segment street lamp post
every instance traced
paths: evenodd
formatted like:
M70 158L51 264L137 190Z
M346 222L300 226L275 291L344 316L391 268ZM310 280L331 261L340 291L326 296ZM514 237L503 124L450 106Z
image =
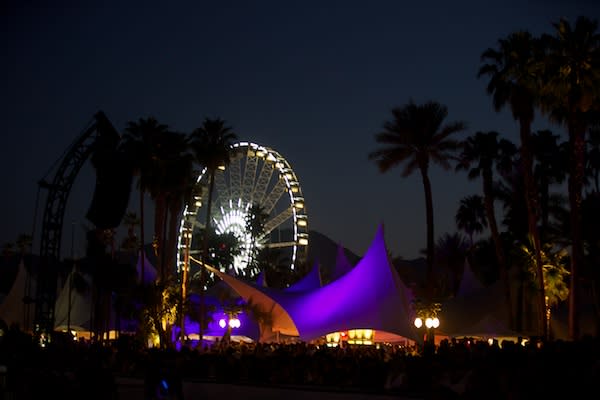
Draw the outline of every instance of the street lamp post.
M414 321L414 324L417 329L420 329L424 323L426 331L424 343L424 350L429 349L435 349L435 329L439 327L440 322L437 316L432 316L428 315L426 316L417 316ZM423 323L423 318L426 320Z
M226 328L224 339L227 341L229 341L231 337L232 329L240 328L241 324L240 320L235 313L226 313L227 319L223 318L219 320L219 326L224 329Z

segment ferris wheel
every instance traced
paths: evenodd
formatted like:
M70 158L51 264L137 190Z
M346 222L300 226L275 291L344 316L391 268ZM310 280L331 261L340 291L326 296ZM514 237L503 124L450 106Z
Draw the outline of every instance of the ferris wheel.
M308 222L305 204L299 182L289 163L276 150L250 142L243 141L233 144L229 165L216 171L211 208L211 225L218 234L233 233L240 244L240 254L235 257L233 265L236 274L255 275L259 272L250 261L250 248L271 249L279 254L279 262L292 270L305 258L308 244ZM192 255L201 253L201 243L192 239L204 228L206 219L208 191L208 175L204 169L196 181L194 200L186 205L180 225L180 232L178 240L177 265L178 273L186 264L186 255ZM252 207L258 207L263 215L264 223L261 235L253 238L247 227L247 217Z

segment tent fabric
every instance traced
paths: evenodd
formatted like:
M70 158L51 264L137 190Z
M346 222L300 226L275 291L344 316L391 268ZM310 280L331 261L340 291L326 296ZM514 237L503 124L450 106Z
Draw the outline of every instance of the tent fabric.
M211 314L207 322L207 326L203 332L203 336L208 337L223 337L226 332L226 328L221 327L219 323L221 319L228 320L229 317L225 309L224 305L219 299L221 295L219 292L225 290L237 295L233 289L223 281L219 281L206 291L204 300ZM254 341L260 340L260 329L258 324L248 311L242 311L235 316L240 320L240 326L231 330L232 337L239 337L248 338ZM184 328L186 335L192 335L200 332L199 322L186 315ZM200 305L199 294L192 294L189 301L192 308L199 309Z
M72 289L69 296L69 287L68 283L72 277L73 272L72 270L65 284L59 292L55 305L55 330L65 330L70 327L71 330L80 331L89 331L91 326L91 314L92 310L91 289L82 293ZM156 280L157 274L157 270L151 262L145 252L138 253L136 266L139 280L141 279L142 261L142 254L144 258L144 283L147 285L151 284ZM117 327L117 317L113 308L110 317L110 329ZM92 277L86 274L81 274L90 288L92 287ZM129 325L131 325L131 321L119 321L121 328L125 328ZM70 296L70 313L69 310L69 298ZM137 257L134 256L132 262Z
M444 302L443 302L440 314L440 331L450 336L463 335L473 335L480 332L469 331L474 327L478 327L477 323L487 317L500 321L508 321L506 307L504 303L504 293L500 280L487 287L464 294L460 294ZM495 332L489 331L490 335Z
M343 276L353 268L353 267L345 253L345 248L340 244L338 244L337 249L336 260L332 276L332 280L336 280Z
M228 284L232 288L246 301L251 302L261 307L264 311L271 312L272 320L272 329L291 336L298 336L298 330L294 322L285 309L268 295L262 292L259 287L253 285L242 281L235 277L222 272L204 263L206 268ZM269 288L261 288L265 290Z
M273 323L272 330L288 335L297 335L301 340L308 341L316 339L332 332L352 329L367 328L385 332L420 342L420 336L412 323L412 317L410 309L410 293L390 263L384 239L383 225L380 227L368 251L355 267L339 278L325 286L309 291L294 292L254 286L220 272L209 266L207 268L229 284L246 300L251 299L273 310Z
M491 338L496 338L500 337L507 338L517 338L519 334L507 328L505 324L496 318L490 315L485 315L484 317L472 325L467 327L462 331L455 332L453 336L458 337L468 337Z
M478 280L473 272L467 259L465 259L463 273L458 291L457 292L457 297L464 297L474 293L476 293L484 289L483 284Z
M266 278L266 274L264 270L257 275L256 279L256 283L259 287L260 286L266 287L267 285Z
M284 289L285 292L299 292L311 290L319 288L322 286L322 282L321 277L319 263L315 262L310 272L301 279L295 283Z
M72 270L69 275L64 286L60 292L55 303L55 330L66 330L69 328L75 331L89 331L90 327L91 307L91 296L89 292L91 292L92 281L90 276L86 274L82 274L88 286L88 289L84 294L72 288L69 290L70 283L76 271ZM70 311L69 308L69 301L70 303Z
M137 266L138 280L141 280L142 274L142 255L143 253L143 257L144 265L143 263L144 273L144 284L149 284L153 283L156 279L157 275L157 271L154 265L152 264L147 256L146 251L143 251L142 254L139 254L137 258Z
M384 238L383 226L381 224L372 243L364 256L355 267L336 280L321 288L304 294L296 298L278 299L283 307L289 312L299 329L301 340L313 340L331 332L362 328L366 328L393 333L417 341L419 336L411 322L410 310L407 306L408 296L398 274L390 264Z
M25 267L24 260L25 259L21 258L16 276L13 284L10 290L0 305L0 317L8 326L17 325L21 329L26 331L31 330L35 311L35 304L26 305L23 300L27 293L27 277L28 273ZM31 286L29 293L35 293L35 287Z

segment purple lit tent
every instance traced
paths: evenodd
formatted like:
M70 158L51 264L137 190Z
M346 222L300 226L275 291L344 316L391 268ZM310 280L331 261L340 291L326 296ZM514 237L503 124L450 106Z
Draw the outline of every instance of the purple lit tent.
M350 262L347 257L345 252L345 248L340 244L338 244L336 257L336 261L334 269L332 276L332 281L337 279L343 276L353 268L352 264Z
M143 256L144 282L147 285L153 283L156 279L157 275L157 271L155 267L148 258L145 250L142 252ZM142 259L141 255L138 255L137 260L137 266L138 280L141 279L142 271Z
M456 297L465 297L474 293L479 292L484 289L484 285L477 279L473 272L467 259L465 259L463 273Z
M305 341L313 340L332 332L361 328L374 329L376 333L376 340L385 337L387 341L395 341L405 338L419 342L420 337L412 323L413 318L410 308L410 293L389 261L384 238L383 226L380 226L368 251L355 267L336 280L323 287L301 292L290 292L257 286L243 282L210 267L206 267L226 282L244 299L261 305L263 309L272 311L273 321L272 330L287 335L296 336Z
M294 292L302 292L317 289L322 286L319 264L318 262L315 262L310 272L301 279L295 283L284 289L284 291L289 293Z

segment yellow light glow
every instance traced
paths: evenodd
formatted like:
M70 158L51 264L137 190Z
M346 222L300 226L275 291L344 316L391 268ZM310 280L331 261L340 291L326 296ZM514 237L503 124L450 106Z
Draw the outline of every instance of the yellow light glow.
M364 335L365 339L370 340L373 334L373 330L371 329L365 329L364 331Z
M223 171L227 168L223 165L219 166L218 165L218 169L222 171Z
M307 221L304 219L298 219L298 226L303 226L301 227L307 226Z
M421 318L417 317L414 322L415 327L417 328L421 328L423 324L423 322Z
M308 239L304 238L300 238L298 242L301 245L308 245Z
M354 339L356 335L355 331L353 330L349 330L348 333L348 335L350 339Z

